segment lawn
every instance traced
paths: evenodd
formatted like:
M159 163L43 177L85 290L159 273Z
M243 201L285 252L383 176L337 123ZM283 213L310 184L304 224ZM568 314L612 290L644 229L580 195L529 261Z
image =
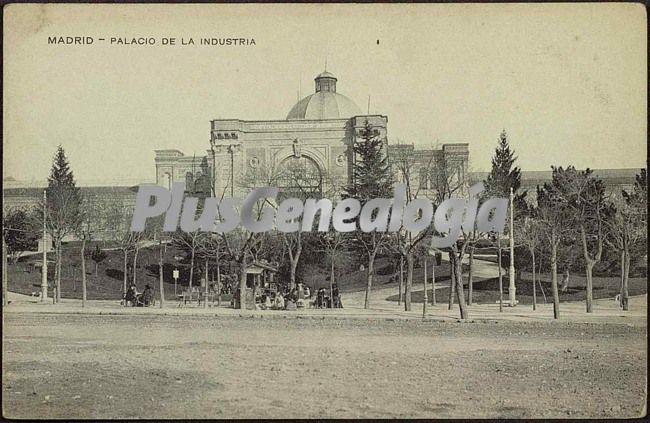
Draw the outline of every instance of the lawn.
M473 282L473 302L480 303L493 303L499 301L499 287L498 278L494 278ZM620 278L616 277L605 277L599 276L593 278L593 299L606 298L611 298L618 294ZM560 301L586 301L586 279L584 275L578 275L572 274L570 278L569 286L566 292L560 292ZM523 272L521 280L516 281L516 297L520 304L532 304L532 278L530 274ZM536 288L537 302L544 303L544 293L546 297L546 302L552 302L551 279L550 274L544 274L540 277L543 293L538 281ZM629 285L629 295L641 295L647 293L647 278L630 278ZM449 292L448 277L446 281L439 281L448 286L436 290L437 302L443 302L448 301ZM418 281L416 288L412 293L412 302L422 303L423 299L422 283ZM503 277L503 299L508 300L508 287L509 281L507 275ZM397 301L399 297L395 294L387 298L390 301ZM465 290L467 295L467 278L465 274ZM428 297L431 301L430 284Z
M86 260L87 290L87 298L91 300L97 300L121 299L123 288L123 252L115 250L105 250L107 258L97 266L97 273L95 268L95 264L88 256ZM21 258L17 263L8 265L8 287L10 291L28 295L40 289L42 273L39 266L42 261L41 254ZM81 299L81 266L80 247L78 243L69 243L64 246L65 252L62 267L62 297ZM189 265L181 258L182 253L169 245L165 251L163 271L165 296L170 299L174 293L174 281L172 273L175 268L181 270L177 288L178 292L189 286ZM157 299L159 288L158 247L142 248L139 253L136 269L136 287L141 291L147 283L155 290ZM54 277L54 253L49 253L48 258L48 274L51 285ZM200 285L198 272L194 275L193 286ZM94 248L94 244L86 248L89 253ZM198 262L195 266L202 265Z
M88 256L86 264L88 299L120 300L123 288L123 256L121 251L106 250L107 258L98 265L96 273L94 263ZM39 290L41 279L40 265L41 255L22 257L17 263L8 265L8 285L10 291L28 295ZM62 274L62 297L81 299L81 260L79 252L80 243L69 243L64 246L65 250ZM171 246L166 246L164 254L163 276L166 298L172 298L174 291L173 269L178 268L180 272L178 292L189 285L189 264L180 251ZM159 283L158 272L158 247L140 249L136 269L136 285L141 291L147 283L153 287L158 298ZM395 269L388 258L378 258L376 262L376 272L373 283L374 289L395 288L395 294L386 299L397 302L398 280ZM493 303L499 300L498 279L474 281L473 300L479 303ZM361 291L366 289L366 270L356 270L337 276L336 280L343 293ZM619 276L594 276L594 298L614 297L618 292ZM585 297L585 276L575 272L571 274L568 291L560 294L561 301L583 301ZM322 286L329 287L329 273L320 266L308 265L304 274L304 282L313 288ZM523 304L532 304L532 283L530 273L523 272L521 280L516 283L518 300ZM412 301L421 303L423 299L422 284L424 269L416 266L413 273L414 288L412 294ZM647 292L647 279L643 277L630 278L629 295L639 295ZM449 263L443 261L436 269L436 282L446 286L449 282ZM542 274L541 283L548 302L551 298L550 274ZM436 290L438 301L445 301L449 296L448 287ZM193 282L194 286L200 285L200 274L198 267L204 264L197 261ZM236 275L226 268L221 270L225 280L236 280ZM508 297L508 277L504 274L503 283L504 298ZM537 290L538 302L543 303L544 297L538 283ZM49 266L50 281L53 280L54 263ZM86 248L89 253L94 247L93 243ZM54 255L48 253L48 259L54 261Z

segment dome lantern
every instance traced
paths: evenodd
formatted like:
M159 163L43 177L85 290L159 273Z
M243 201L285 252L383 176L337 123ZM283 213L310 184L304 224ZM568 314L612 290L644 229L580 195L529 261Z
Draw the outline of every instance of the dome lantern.
M330 72L325 71L318 75L315 79L315 92L331 92L336 93L336 86L337 78Z
M287 116L286 120L293 120L297 119L306 120L339 119L348 119L362 114L361 110L354 102L345 96L336 92L336 86L337 78L330 72L324 71L315 78L315 92L299 101L293 107Z

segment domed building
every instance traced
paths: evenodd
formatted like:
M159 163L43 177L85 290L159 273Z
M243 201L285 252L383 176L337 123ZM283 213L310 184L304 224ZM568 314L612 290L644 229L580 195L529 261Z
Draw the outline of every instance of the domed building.
M368 120L377 135L386 140L388 117L375 114L367 115L349 98L337 92L337 78L331 73L326 71L315 77L315 91L292 106L284 120L270 120L258 121L234 119L217 119L211 121L210 149L204 157L188 157L178 150L156 150L156 180L159 185L170 187L172 182L185 181L189 191L204 191L203 184L197 188L196 181L212 173L215 183L213 195L245 196L253 185L261 186L266 181L275 181L285 192L297 185L313 191L319 191L346 184L351 171L352 160L351 147ZM303 180L296 180L298 174Z
M293 105L284 120L263 120L217 119L211 121L210 148L204 157L185 156L180 150L155 150L156 182L170 189L172 182L185 182L188 192L218 196L245 197L253 187L274 186L281 188L281 195L293 195L297 191L334 196L349 182L354 160L351 148L360 136L367 120L375 135L387 142L387 116L376 114L364 114L354 101L337 91L338 78L326 71L315 77L314 92ZM460 180L465 180L468 160L468 143L443 144L441 149L415 149L414 144L389 146L387 151L407 155L416 161L415 181L425 190L429 189L431 177L424 168L431 168L431 162L442 160L454 162L454 171ZM211 179L215 185L211 189Z

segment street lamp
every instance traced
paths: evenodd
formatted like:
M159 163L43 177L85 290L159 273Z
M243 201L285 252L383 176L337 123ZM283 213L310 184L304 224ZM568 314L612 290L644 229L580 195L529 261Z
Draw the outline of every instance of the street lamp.
M514 254L514 230L513 217L514 199L513 190L511 186L510 191L510 229L509 233L510 249L510 255L509 278L509 298L510 306L512 307L516 306L516 296L515 277Z

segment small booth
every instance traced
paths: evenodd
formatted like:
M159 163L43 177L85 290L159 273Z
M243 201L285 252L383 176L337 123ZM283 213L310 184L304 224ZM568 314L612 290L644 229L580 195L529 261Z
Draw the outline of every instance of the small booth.
M246 300L245 304L247 309L255 309L256 297L259 297L263 291L269 290L275 292L279 291L279 288L275 280L275 276L278 271L278 267L276 265L263 261L256 261L247 265L246 270ZM235 298L233 302L235 308L239 308L239 301Z

